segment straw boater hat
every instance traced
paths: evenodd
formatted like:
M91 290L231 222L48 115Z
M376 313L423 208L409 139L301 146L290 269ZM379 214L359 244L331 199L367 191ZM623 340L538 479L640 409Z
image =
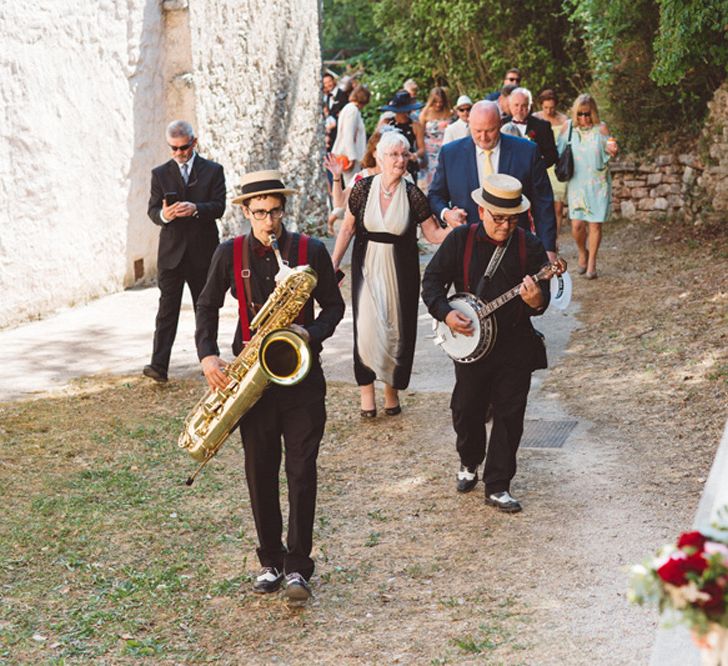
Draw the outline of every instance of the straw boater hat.
M503 174L492 174L485 177L481 189L474 190L471 194L472 199L480 206L487 209L492 213L503 215L513 215L522 213L530 209L530 202L522 193L522 186L519 180L511 176Z
M241 180L241 194L232 200L232 204L243 204L247 199L257 196L264 196L270 194L281 194L285 195L298 194L298 191L288 188L284 185L281 172L277 170L263 170L245 174Z

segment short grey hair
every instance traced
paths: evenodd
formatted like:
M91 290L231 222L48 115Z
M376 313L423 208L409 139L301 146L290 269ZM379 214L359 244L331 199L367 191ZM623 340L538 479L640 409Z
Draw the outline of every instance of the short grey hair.
M528 102L529 111L533 106L533 102L532 93L527 88L523 87L517 87L511 92L511 96L515 94L519 94L525 96Z
M391 130L386 132L382 132L381 138L376 148L376 156L378 160L381 160L387 150L399 146L408 151L410 150L410 144L406 137L398 130Z
M188 137L192 139L195 138L193 127L189 122L182 120L174 120L167 126L166 133L169 138L173 138Z

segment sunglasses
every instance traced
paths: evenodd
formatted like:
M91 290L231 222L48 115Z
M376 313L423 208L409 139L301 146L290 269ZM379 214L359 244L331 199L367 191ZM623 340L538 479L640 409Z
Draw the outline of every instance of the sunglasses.
M520 78L512 77L507 77L506 80L512 82L516 83L520 83L521 79Z
M188 143L181 146L173 146L168 144L169 147L172 152L182 151L186 151L187 150L194 145L194 141Z
M459 112L470 112L472 107L468 106L464 106L466 107L458 107L457 110Z
M577 117L591 117L591 112L577 112Z

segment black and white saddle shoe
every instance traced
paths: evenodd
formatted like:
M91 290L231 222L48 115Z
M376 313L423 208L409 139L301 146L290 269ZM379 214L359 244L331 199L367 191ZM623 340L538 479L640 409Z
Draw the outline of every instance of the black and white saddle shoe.
M273 567L264 567L255 579L253 583L253 590L255 593L264 594L275 592L280 588L284 577L283 574Z
M477 467L469 468L463 465L461 465L457 475L457 492L464 493L471 491L476 485L478 481Z
M510 495L509 491L502 491L504 492L494 493L485 497L485 503L489 505L497 508L501 511L508 513L514 513L519 512L523 509L521 503Z
M288 600L293 602L304 603L310 598L312 594L311 589L308 583L301 574L297 572L293 572L286 576L286 586L285 593Z

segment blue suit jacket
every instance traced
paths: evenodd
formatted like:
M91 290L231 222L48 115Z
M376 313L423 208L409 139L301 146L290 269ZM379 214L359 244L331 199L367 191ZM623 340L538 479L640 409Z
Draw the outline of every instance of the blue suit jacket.
M530 202L536 233L547 251L555 251L557 232L552 188L538 146L526 139L501 134L498 173L511 175L522 183L523 192ZM471 192L480 187L477 175L476 148L471 136L445 144L440 151L438 166L428 192L429 202L435 216L440 219L443 208L457 206L466 210L469 224L479 222L477 205L471 197ZM530 229L528 214L523 214L518 223L526 229Z

